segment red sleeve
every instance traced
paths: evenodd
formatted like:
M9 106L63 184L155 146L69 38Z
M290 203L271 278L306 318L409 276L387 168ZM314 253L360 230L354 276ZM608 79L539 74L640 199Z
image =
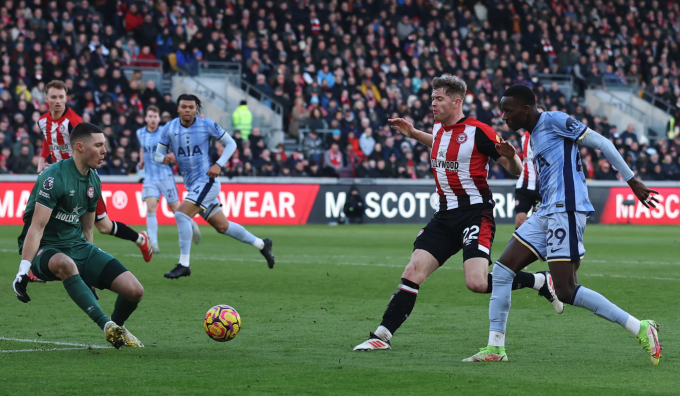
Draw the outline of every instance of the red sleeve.
M51 152L49 148L48 147L47 139L45 138L44 137L43 144L40 156L46 160L47 160L50 155Z

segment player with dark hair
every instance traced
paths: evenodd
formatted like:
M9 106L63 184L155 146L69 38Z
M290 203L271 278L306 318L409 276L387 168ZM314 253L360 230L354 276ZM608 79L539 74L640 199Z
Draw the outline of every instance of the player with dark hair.
M590 202L577 143L602 151L605 156L621 173L635 194L645 207L655 207L656 198L649 195L657 192L649 189L636 178L613 144L607 139L568 115L558 111L539 112L536 105L536 98L530 87L515 84L506 90L501 100L503 119L512 130L524 129L531 134L531 141L542 200L539 210L517 229L499 260L494 265L493 287L489 307L490 328L488 345L464 362L508 361L504 346L507 318L510 310L512 285L517 273L536 260L548 261L557 297L565 303L586 309L601 317L624 327L636 337L655 366L659 363L661 348L658 338L658 324L652 320L639 320L621 309L597 292L578 284L577 272L585 252L583 240L587 217L595 210Z
M451 257L462 250L466 287L476 293L490 293L494 274L488 273L492 246L495 233L495 221L493 215L494 200L487 181L489 157L493 159L510 172L518 176L521 171L521 162L512 145L499 137L489 125L463 115L463 101L467 91L467 84L461 79L454 76L433 78L432 105L435 124L431 134L416 130L409 121L399 118L389 120L393 128L431 148L431 166L439 199L439 207L437 213L419 233L414 243L411 258L402 275L397 290L389 301L381 322L375 332L370 333L368 340L356 346L354 350L366 351L391 349L390 341L394 333L412 313L421 284ZM535 274L522 272L513 285L513 290L529 287L536 290L550 301L557 312L561 314L563 306L554 295L548 271Z
M197 117L201 109L201 101L195 95L181 94L177 100L179 117L169 122L163 127L154 158L156 162L168 164L170 160L167 155L167 149L171 148L184 179L188 194L180 205L175 214L179 234L180 258L175 268L165 274L165 278L174 279L190 275L190 253L192 237L192 218L199 213L216 231L253 246L257 248L265 258L270 269L275 263L272 248L273 243L271 239L260 239L249 232L242 226L227 219L221 209L222 205L218 198L221 187L218 177L223 167L236 149L236 143L228 133L217 123L207 118ZM210 160L209 149L211 137L219 140L224 146L223 155L212 165Z
M54 163L70 158L72 149L70 136L74 127L80 124L82 120L74 111L66 106L67 87L62 81L54 80L46 84L45 91L46 101L49 107L49 111L41 116L37 123L44 136L43 148L38 168L39 173L49 166L45 161L50 155ZM95 225L101 234L110 235L133 242L138 246L146 262L150 261L153 253L147 233L143 231L139 233L123 223L110 220L107 215L104 199L100 199L97 205Z
M22 257L19 270L13 284L13 289L19 300L25 303L31 301L26 290L29 269L39 278L45 281L61 281L70 297L105 333L106 340L117 348L122 346L143 347L142 343L124 327L124 323L136 309L144 294L144 289L135 276L116 259L93 244L93 228L97 203L101 194L100 179L94 170L100 167L106 153L104 133L96 126L88 123L79 123L70 134L71 145L70 158L57 162L41 173L30 195L23 218L25 225L18 239L19 251ZM118 295L111 319L104 314L91 287L111 290Z
M156 163L154 158L160 136L159 126L160 118L160 111L158 107L152 105L147 108L145 118L146 126L139 129L136 132L140 147L140 159L138 167L145 170L142 191L142 198L147 206L147 230L153 252L159 254L159 248L157 235L158 225L156 214L161 194L165 197L170 210L175 213L179 205L179 197L172 170L169 165ZM197 224L192 220L193 242L199 244L201 235ZM169 158L174 162L174 154L170 153Z

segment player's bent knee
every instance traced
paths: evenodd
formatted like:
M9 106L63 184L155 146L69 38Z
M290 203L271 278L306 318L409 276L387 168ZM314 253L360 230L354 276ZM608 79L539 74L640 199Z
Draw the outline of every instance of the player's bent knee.
M139 302L143 299L144 293L144 289L142 285L138 282L137 283L134 287L133 286L127 294L126 292L126 298L130 301L135 302Z
M420 285L424 282L428 275L426 271L424 270L425 266L417 261L412 260L407 266L402 274L402 278L409 280L415 283Z
M228 226L218 225L220 226L214 226L214 228L218 233L223 234L227 232Z
M466 278L466 285L469 290L475 293L486 293L488 289L488 278L483 279L477 278Z
M68 257L66 255L60 254L52 257L48 265L51 272L56 275L63 280L71 276L78 274L78 269L75 263Z
M95 222L95 226L97 229L101 234L105 234L107 235L111 233L112 229L112 223L109 221L101 221L99 222Z

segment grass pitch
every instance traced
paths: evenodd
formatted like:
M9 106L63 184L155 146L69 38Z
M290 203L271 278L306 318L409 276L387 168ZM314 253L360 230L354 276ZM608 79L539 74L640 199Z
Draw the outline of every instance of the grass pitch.
M30 304L21 304L10 289L20 258L15 249L20 227L0 227L0 244L4 257L0 277L0 395L81 395L104 394L135 395L249 394L254 395L432 395L436 394L557 395L680 395L680 229L674 227L589 226L586 233L587 254L579 272L580 283L598 291L638 318L652 318L660 322L664 356L660 365L654 368L634 337L618 326L597 317L583 309L567 306L562 316L532 290L514 291L507 336L508 364L466 364L459 362L487 343L489 296L470 293L465 287L460 253L423 285L413 314L395 335L392 352L358 353L351 350L376 328L406 264L419 226L306 226L298 227L247 227L258 236L273 238L277 264L271 271L256 250L204 227L202 243L193 247L191 277L173 281L162 278L178 261L177 228L160 227L161 254L146 264L131 243L96 234L96 243L129 267L147 289L144 300L126 326L145 343L146 349L91 349L83 345L107 346L101 331L71 302L60 283L29 284ZM238 310L244 323L240 334L230 343L216 343L203 334L202 319L208 309L216 304L230 304ZM512 227L500 226L492 256L497 259L512 233ZM102 308L110 315L115 298L112 292L100 291ZM545 264L533 264L531 271L546 269Z

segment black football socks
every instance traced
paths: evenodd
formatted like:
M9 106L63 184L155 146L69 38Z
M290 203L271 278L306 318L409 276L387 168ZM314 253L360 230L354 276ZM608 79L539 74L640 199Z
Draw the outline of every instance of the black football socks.
M387 329L393 334L406 320L413 310L420 286L406 279L402 278L400 283L396 291L392 296L383 316L381 325Z

